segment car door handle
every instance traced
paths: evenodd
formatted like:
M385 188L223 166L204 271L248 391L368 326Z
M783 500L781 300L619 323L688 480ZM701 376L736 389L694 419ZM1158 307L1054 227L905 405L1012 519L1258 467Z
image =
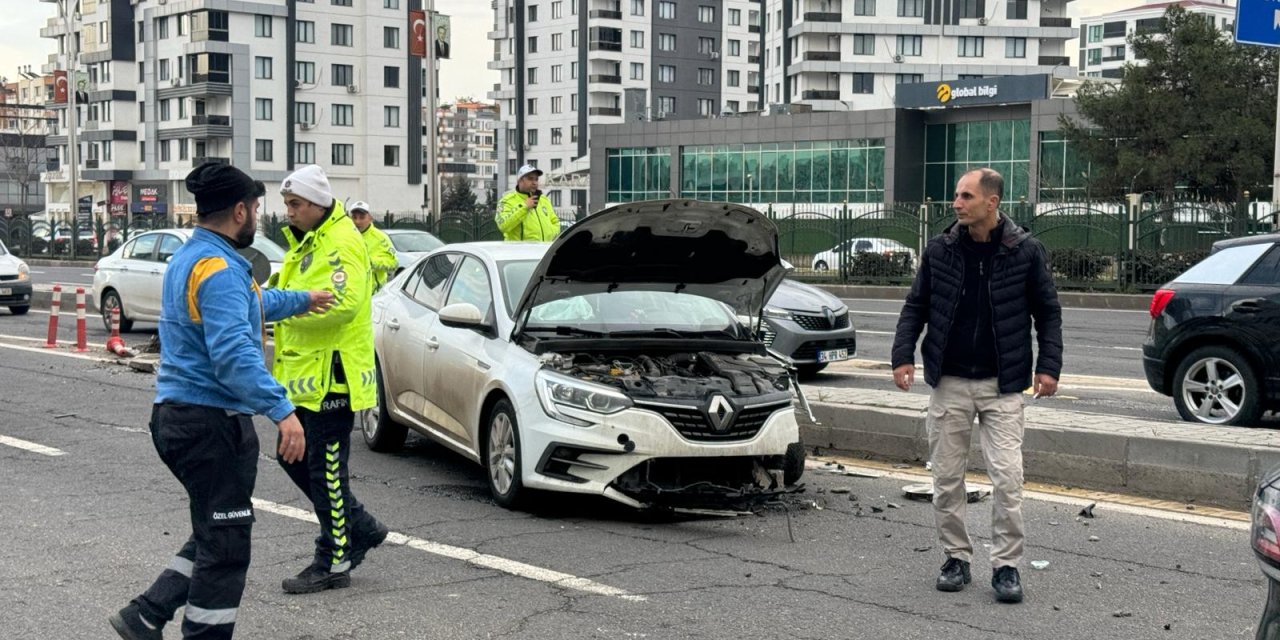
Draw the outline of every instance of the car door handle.
M393 318L387 320L386 325L388 329L393 330L398 330L400 327L398 320Z
M1250 300L1244 300L1236 302L1231 305L1231 310L1236 313L1252 314L1260 312L1261 310L1260 300L1254 299Z
M438 349L440 345L439 339L433 336L433 337L427 339L425 343L426 348L430 351L434 351Z

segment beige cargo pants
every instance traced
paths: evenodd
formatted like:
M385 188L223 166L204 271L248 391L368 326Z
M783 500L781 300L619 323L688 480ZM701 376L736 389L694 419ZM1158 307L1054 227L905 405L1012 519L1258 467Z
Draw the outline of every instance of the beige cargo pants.
M931 456L934 490L933 507L940 542L946 557L972 562L973 545L966 528L967 497L964 479L976 416L981 448L993 486L992 515L992 547L990 555L992 567L1017 566L1024 552L1024 525L1021 510L1023 479L1022 447L1024 426L1023 399L1020 393L999 393L996 378L976 380L944 375L933 391L926 420Z

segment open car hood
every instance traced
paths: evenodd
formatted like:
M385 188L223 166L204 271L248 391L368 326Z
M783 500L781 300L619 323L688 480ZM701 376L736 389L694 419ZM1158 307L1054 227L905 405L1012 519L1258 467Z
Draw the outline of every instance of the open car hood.
M569 227L555 240L535 269L515 311L518 319L537 305L586 294L619 291L672 291L714 299L729 305L739 315L757 316L787 272L780 259L776 226L764 214L743 205L677 199L625 203L594 214Z

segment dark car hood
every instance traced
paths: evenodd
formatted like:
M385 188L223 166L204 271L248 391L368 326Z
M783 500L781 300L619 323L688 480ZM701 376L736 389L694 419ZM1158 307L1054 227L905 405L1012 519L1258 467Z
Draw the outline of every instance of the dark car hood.
M789 310L816 313L820 313L824 309L839 310L845 307L844 303L828 292L813 286L788 279L784 279L777 288L767 304L772 307L777 307Z
M585 294L618 291L669 291L692 294L721 301L743 315L757 316L786 273L778 251L777 228L766 216L748 207L734 204L675 199L639 202L616 206L591 215L565 230L552 244L535 269L516 309L517 319L536 305Z

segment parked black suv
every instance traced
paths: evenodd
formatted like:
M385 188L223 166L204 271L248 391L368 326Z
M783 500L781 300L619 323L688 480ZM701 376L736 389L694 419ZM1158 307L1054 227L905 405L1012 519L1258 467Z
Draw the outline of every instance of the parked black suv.
M1150 306L1151 324L1143 349L1144 370L1151 388L1171 397L1184 420L1215 424L1248 425L1257 423L1264 411L1276 408L1280 394L1280 233L1215 242L1212 254L1155 292Z

